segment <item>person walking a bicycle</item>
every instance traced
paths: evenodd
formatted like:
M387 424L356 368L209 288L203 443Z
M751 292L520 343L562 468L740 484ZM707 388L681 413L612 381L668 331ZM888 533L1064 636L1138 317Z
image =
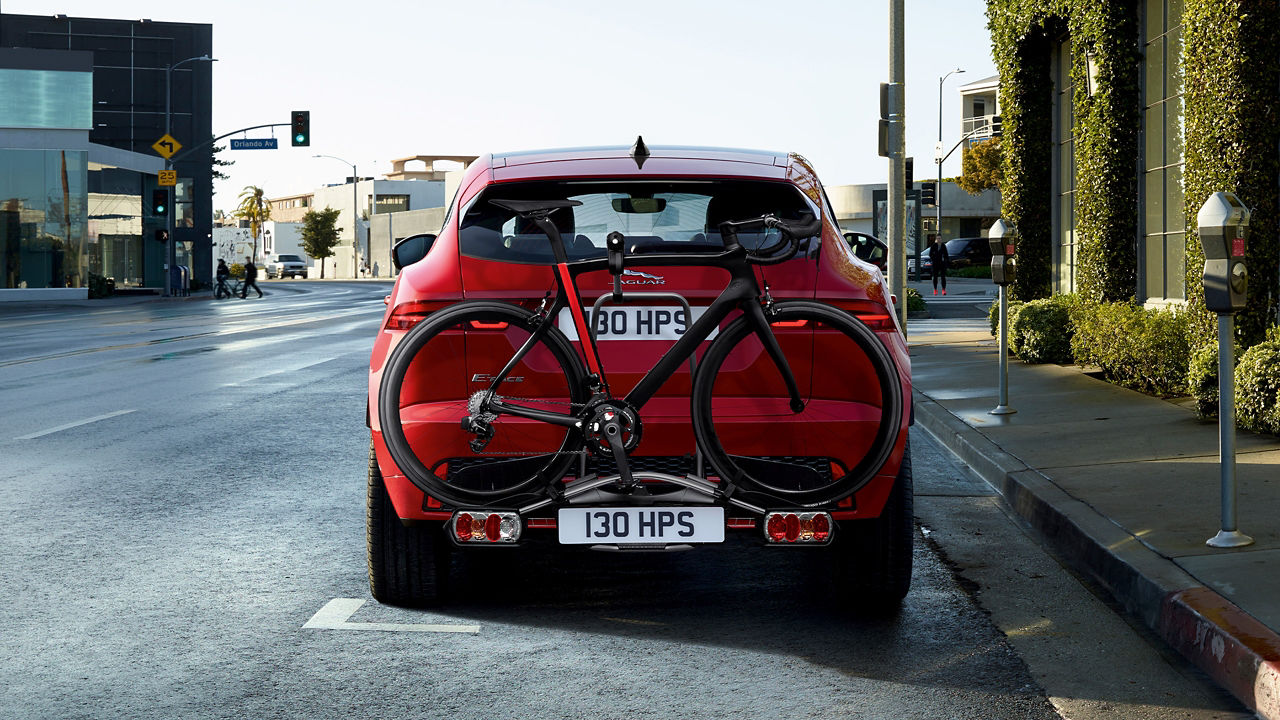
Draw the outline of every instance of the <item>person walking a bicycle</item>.
M258 294L259 298L263 297L263 293L256 283L257 269L253 263L251 258L247 257L244 267L245 277L243 286L240 293L240 298L245 299L251 286Z
M215 294L216 297L228 297L233 293L228 283L230 276L230 270L223 259L219 259L215 274L216 279Z

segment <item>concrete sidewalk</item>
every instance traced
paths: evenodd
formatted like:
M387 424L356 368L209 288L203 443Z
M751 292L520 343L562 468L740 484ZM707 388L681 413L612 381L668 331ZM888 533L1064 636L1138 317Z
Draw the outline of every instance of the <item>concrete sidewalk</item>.
M1017 414L999 417L987 414L997 403L998 358L994 338L971 322L926 321L909 325L917 420L1002 494L1012 509L1037 529L1062 558L1109 590L1117 601L1264 719L1280 720L1280 492L1280 439L1246 433L1237 435L1238 529L1256 539L1255 545L1226 551L1205 546L1220 524L1217 424L1199 421L1190 407L1119 388L1068 366L1023 364L1015 358L1009 362L1009 402Z

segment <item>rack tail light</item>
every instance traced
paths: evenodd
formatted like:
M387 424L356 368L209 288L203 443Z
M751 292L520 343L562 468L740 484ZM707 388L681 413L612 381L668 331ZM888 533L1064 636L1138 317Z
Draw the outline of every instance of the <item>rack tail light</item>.
M764 533L768 543L781 545L796 544L820 545L829 543L832 535L833 522L829 512L771 512L766 514L764 524Z
M514 544L520 539L522 526L519 516L513 512L467 511L459 511L454 513L449 525L454 538L460 544L488 545L495 544Z

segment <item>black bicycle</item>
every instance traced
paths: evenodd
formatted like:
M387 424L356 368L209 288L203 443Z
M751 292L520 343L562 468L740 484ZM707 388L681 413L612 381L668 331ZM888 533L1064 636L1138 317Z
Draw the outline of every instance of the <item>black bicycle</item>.
M227 299L233 296L240 294L242 287L242 283L240 279L232 278L233 282L229 284L224 280L218 280L215 284L214 295L215 299Z
M536 225L551 243L557 291L535 308L491 300L463 301L430 313L403 336L385 363L378 398L382 433L391 456L406 476L429 496L457 507L515 507L524 515L551 505L630 496L632 502L664 492L689 493L763 513L761 506L827 507L849 496L879 472L895 448L903 418L904 399L898 369L879 337L856 315L826 303L807 300L775 301L757 281L755 266L779 264L795 256L802 242L820 233L822 222L810 212L791 222L769 215L718 224L724 248L714 252L646 254L636 260L644 266L708 266L729 271L727 286L679 338L623 398L613 395L574 279L586 272L609 270L614 290L597 301L628 302L646 294L621 291L627 256L627 237L615 231L606 237L606 256L570 261L552 213L582 204L574 200L494 200L489 202ZM715 339L697 361L689 392L697 470L685 473L647 469L643 457L630 457L644 434L640 412L713 334ZM567 307L578 338L582 359L555 321ZM775 435L767 445L787 444L795 452L759 456L761 432ZM766 239L749 251L737 240L750 230ZM425 383L421 364L407 384L416 363L440 363ZM429 446L439 459L426 464L413 449ZM813 361L814 355L835 353L843 362ZM486 382L484 390L471 391L469 384ZM589 457L598 470L587 471ZM721 327L738 310L741 315Z

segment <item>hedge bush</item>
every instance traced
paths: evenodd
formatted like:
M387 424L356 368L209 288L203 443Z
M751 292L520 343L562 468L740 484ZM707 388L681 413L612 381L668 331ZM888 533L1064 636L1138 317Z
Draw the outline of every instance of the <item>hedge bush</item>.
M1025 363L1067 363L1073 360L1071 341L1074 334L1071 313L1075 296L1059 295L1046 299L1033 300L1021 306L1015 318L1010 321L1011 338L1015 338L1019 356Z
M1235 379L1236 426L1246 429L1280 435L1280 403L1277 398L1280 393L1280 342L1267 341L1249 348L1240 358L1236 368Z
M1193 352L1188 369L1188 394L1194 399L1196 413L1202 419L1217 417L1219 404L1218 353L1218 343L1205 343Z
M998 337L999 329L999 301L997 297L993 302L988 312L990 334L994 337ZM1008 321L1011 329L1015 327L1018 314L1025 303L1010 300L1008 304ZM1010 352L1017 354L1016 335L1010 332L1008 341Z
M927 310L927 305L924 300L919 291L914 288L907 288L907 312L918 312Z
M1080 366L1097 365L1108 381L1146 393L1162 396L1177 396L1185 393L1190 356L1189 324L1186 312L1173 309L1145 309L1132 303L1103 303L1081 306L1073 314L1075 332L1071 342L1072 354Z

